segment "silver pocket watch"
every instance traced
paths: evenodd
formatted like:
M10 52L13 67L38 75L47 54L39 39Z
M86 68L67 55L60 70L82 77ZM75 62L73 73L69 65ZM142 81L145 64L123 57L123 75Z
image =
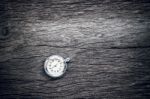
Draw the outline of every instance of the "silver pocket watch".
M64 58L58 55L53 55L49 57L48 57L45 62L44 65L44 69L47 75L51 77L52 78L58 78L64 75L67 69L67 64L70 60L70 58L68 58L64 59Z

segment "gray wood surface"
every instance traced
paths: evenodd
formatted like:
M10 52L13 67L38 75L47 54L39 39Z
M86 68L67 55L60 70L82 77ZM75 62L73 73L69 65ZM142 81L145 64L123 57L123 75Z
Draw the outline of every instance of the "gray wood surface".
M58 99L72 99L76 98L99 99L150 99L150 5L149 0L5 0L7 1L2 0L0 3L0 99L16 98L19 99L25 98L34 99L49 99L53 98ZM61 79L53 80L48 77L43 70L43 65L46 58L54 53L63 56L64 58L69 57L73 58L69 64L69 68L65 75Z

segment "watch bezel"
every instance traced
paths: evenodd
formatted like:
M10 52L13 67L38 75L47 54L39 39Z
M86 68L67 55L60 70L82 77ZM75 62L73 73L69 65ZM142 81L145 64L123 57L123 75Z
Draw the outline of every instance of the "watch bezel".
M53 56L49 56L44 63L44 69L47 75L52 78L57 78L62 77L65 73L67 69L67 64L64 58L58 55L51 55ZM64 65L64 69L62 73L58 76L55 76L50 73L49 72L47 69L48 65L46 65L50 62L48 61L54 58L57 58L63 61Z

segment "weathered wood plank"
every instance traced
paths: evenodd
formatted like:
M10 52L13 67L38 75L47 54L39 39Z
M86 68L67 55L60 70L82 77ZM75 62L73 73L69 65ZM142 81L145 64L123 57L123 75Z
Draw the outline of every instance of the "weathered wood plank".
M27 0L18 1L20 0L13 1L9 0L7 1L1 1L0 6L0 98L50 98L58 98L62 99L80 98L113 99L148 99L150 96L150 35L149 31L150 29L150 4L148 0L137 1L135 0L116 0L112 1L108 0L61 0L39 1L32 0L26 1ZM47 57L54 54L58 54L64 57L70 57L73 59L69 65L69 68L65 76L61 79L53 80L46 76L43 70L43 63Z

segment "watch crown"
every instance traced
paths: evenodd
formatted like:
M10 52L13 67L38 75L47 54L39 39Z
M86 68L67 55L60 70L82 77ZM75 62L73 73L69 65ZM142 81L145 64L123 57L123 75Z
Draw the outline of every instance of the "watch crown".
M70 58L66 58L65 61L66 63L70 61Z

